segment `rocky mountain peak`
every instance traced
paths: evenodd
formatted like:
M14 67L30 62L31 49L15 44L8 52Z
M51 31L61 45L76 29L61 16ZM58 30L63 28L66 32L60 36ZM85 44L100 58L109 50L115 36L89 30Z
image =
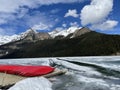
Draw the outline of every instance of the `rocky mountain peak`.
M49 39L50 37L50 35L46 32L38 32L32 29L31 29L27 31L26 34L25 38L22 40L30 40L31 41L36 40L40 40Z
M85 27L81 28L82 27L69 27L68 29L60 30L55 30L51 32L37 32L37 31L32 29L28 29L28 30L22 33L17 35L7 36L0 36L0 45L6 44L7 43L16 41L20 40L27 41L33 41L42 40L49 39L53 39L57 37L61 38L59 39L63 38L67 38L65 37L69 38L73 38L89 32L91 31L91 30Z
M88 29L90 28L83 27L83 28L77 30L73 33L73 37L75 37L80 36L84 34L92 31L93 30Z

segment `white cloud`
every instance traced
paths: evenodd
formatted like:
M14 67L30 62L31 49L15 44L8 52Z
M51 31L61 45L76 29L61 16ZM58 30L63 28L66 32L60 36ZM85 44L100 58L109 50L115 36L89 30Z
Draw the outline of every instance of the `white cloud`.
M71 22L70 25L72 27L79 27L79 24L76 22Z
M56 22L58 22L61 21L57 18L56 17L54 21Z
M99 23L106 19L112 10L113 6L113 0L91 0L91 1L90 5L88 5L84 6L82 10L81 11L80 17L81 21L81 24L84 26L85 25Z
M10 13L17 12L17 9L18 11L21 7L26 6L29 8L35 8L42 5L47 5L61 3L67 3L80 2L84 0L9 0L9 3L8 0L0 0L0 12L5 12Z
M42 0L37 0L40 4L45 5L55 4L60 3L67 3L80 2L85 0L44 0L46 1Z
M51 25L47 25L45 24L40 22L39 24L33 26L32 29L37 30L48 30L53 26Z
M90 5L88 5L84 6L82 10L81 11L80 17L81 21L81 23L83 26L87 25L91 25L92 30L93 29L106 30L110 30L114 28L114 27L118 25L118 21L112 20L107 20L108 17L110 13L113 9L113 0L91 0L91 1Z
M9 27L10 25L9 30L5 28L2 28L5 30L1 30L1 34L5 33L4 34L6 35L11 32L10 31L9 32L10 28L12 33L10 34L14 34L16 33L12 31L12 29L19 30L19 28L17 27L34 28L36 30L49 30L55 25L57 21L56 22L54 21L56 18L57 17L53 18L55 17L51 17L46 13L42 13L38 11L34 11L33 10L32 15L28 14L25 14L24 11L20 13L22 13L23 14L16 16L18 15L14 16L14 14L3 14L3 12L0 16L0 24L4 24L2 23L6 24L5 23L9 22ZM16 19L18 18L23 18L20 20ZM3 19L3 23L2 21L1 19ZM26 9L25 13L27 11Z
M54 31L58 31L58 32L66 29L62 27L58 27L54 29L56 30Z
M0 35L10 35L15 34L16 31L14 29L6 28L4 28L6 29L0 28Z
M16 17L12 14L8 13L0 13L0 24L4 24L11 20L15 20Z
M4 19L0 18L0 24L3 24L8 22Z
M44 28L46 29L48 28L45 28L47 26L50 28L56 24L55 20L54 22L55 18L53 17L52 17L46 13L42 13L38 11L39 12L33 12L34 14L32 16L28 14L24 16L24 20L26 21L24 21L27 26L30 27L34 27L36 24L36 27L40 26L44 26Z
M68 11L65 15L64 17L68 17L71 16L76 18L80 15L77 14L77 10L75 9L71 10L68 10Z
M67 24L63 23L62 26L62 27L66 28L64 27L67 27Z
M0 12L5 12L5 13L15 13L21 9L21 7L23 7L23 6L27 6L28 8L34 8L38 6L39 3L37 2L40 1L40 0L34 0L34 1L33 0L11 0L8 2L8 0L0 0ZM42 0L41 0L42 1Z
M114 28L116 25L117 27L118 21L112 20L108 20L102 23L92 25L91 29L92 28L95 29L106 30L110 30Z
M13 15L16 19L16 17L19 18L21 18L27 13L28 9L40 7L40 6L45 5L55 4L62 3L67 3L80 2L84 0L66 0L68 1L64 0L9 0L9 3L8 0L0 0L0 15L6 13L4 14L8 15L9 19L10 18L12 17L9 17L9 14ZM0 24L3 24L8 22L8 18L6 18L0 17ZM15 16L13 13L19 13L17 15L19 16ZM53 10L55 11L51 11L54 13L58 10ZM23 7L25 6L28 8Z
M29 11L28 8L21 8L17 14L18 16L16 17L20 18L24 17L28 12Z
M13 0L12 0L8 2L8 0L0 0L0 12L4 12L8 13L11 12L9 13L14 12L19 8L19 3L17 3L17 1ZM18 2L19 2L20 1L18 1Z
M12 26L8 29L4 28L0 30L1 32L2 33L7 34L7 32L11 31L11 33L15 33L16 32L12 31L13 28L17 28L17 26L34 27L38 28L37 29L42 27L44 29L50 28L57 22L58 22L59 19L55 19L55 17L49 17L49 15L44 14L40 12L34 13L36 12L32 12L32 15L29 15L28 11L31 9L40 7L40 6L44 5L48 5L62 3L71 3L85 1L83 0L8 0L10 1L6 0L0 0L0 25L8 23L10 23L8 24ZM53 10L52 13L58 12L57 11L57 10ZM45 27L46 24L49 27ZM40 23L45 24L43 25L40 24Z

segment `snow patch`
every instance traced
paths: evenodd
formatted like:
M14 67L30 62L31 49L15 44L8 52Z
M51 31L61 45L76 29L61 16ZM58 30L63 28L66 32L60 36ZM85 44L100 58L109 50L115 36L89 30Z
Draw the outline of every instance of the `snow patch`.
M14 86L7 90L52 90L52 83L45 78L43 77L36 77L34 78L28 78L21 81L20 81L14 85Z
M16 34L14 35L9 36L7 35L4 36L0 35L0 45L1 45L11 42L20 40L26 37L28 33L32 32L32 31L36 33L38 33L34 30L28 29L27 31L17 35Z
M73 33L77 30L82 28L81 27L77 28L79 27L70 27L70 28L63 30L55 30L51 32L48 33L52 36L51 37L55 38L54 37L61 35L65 37L72 33Z

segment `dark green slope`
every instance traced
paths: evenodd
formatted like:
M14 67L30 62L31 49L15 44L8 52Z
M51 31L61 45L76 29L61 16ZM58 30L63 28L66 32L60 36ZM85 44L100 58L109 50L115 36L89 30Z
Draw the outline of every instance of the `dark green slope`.
M19 45L22 46L20 49L16 49L14 50L9 54L0 58L26 58L43 57L52 57L75 56L95 56L108 55L112 55L120 52L120 36L118 35L108 35L95 32L93 32L93 31L82 35L81 36L70 39L66 38L62 39L51 39L40 41L35 42L31 42L24 44L24 46L21 45L23 44Z

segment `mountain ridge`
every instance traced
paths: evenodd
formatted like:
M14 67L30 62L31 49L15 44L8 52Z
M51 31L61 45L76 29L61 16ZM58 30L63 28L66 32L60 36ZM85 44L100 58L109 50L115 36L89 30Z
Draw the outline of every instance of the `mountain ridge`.
M61 35L65 37L72 33L73 33L77 30L81 29L82 28L75 27L71 27L69 28L64 30L58 31L54 30L51 32L37 32L37 31L32 29L28 29L28 30L17 35L16 34L11 36L0 36L0 45L1 45L12 42L17 41L22 39L31 40L31 41L34 40L40 40L49 39L53 38L53 39L58 36L62 36Z
M28 40L27 41L23 39L18 41L12 42L5 45L0 46L0 52L4 54L0 54L0 58L27 58L44 57L58 57L75 56L95 56L112 55L119 55L120 51L120 35L109 35L101 33L96 32L88 29L89 28L82 28L77 31L73 33L70 33L68 36L60 38L60 35L59 38L49 38L47 39L34 41ZM75 36L73 38L73 35L77 35Z

